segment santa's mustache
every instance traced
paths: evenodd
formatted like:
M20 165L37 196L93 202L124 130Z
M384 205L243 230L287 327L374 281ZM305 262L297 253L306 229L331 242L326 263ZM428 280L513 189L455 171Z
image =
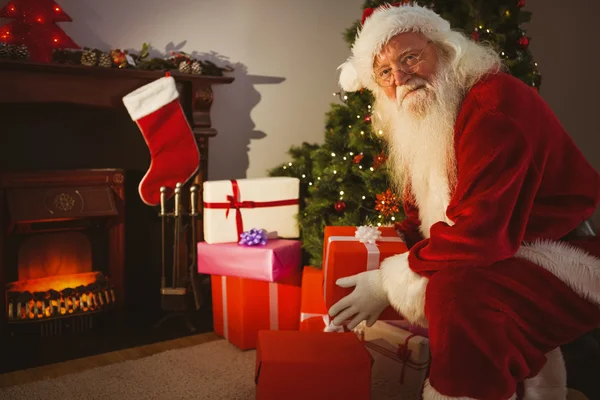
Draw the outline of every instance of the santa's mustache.
M405 97L411 92L415 90L426 88L427 89L433 89L429 82L424 79L418 77L414 77L402 85L397 87L396 91L396 95L397 101L401 104Z

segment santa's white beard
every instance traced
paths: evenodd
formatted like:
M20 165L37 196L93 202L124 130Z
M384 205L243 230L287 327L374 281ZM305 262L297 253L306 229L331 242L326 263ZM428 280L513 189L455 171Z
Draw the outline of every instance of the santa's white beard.
M462 95L461 87L453 77L451 70L443 66L430 83L415 77L405 85L398 87L396 100L391 100L386 97L379 96L375 105L375 113L383 117L389 149L389 159L392 178L397 189L401 193L405 185L409 186L418 206L421 223L421 231L425 237L429 237L430 226L439 221L452 222L445 216L455 179L454 126Z

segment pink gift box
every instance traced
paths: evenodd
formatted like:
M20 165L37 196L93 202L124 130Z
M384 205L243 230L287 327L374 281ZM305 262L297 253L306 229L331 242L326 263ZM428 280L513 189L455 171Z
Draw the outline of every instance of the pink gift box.
M274 239L269 241L263 246L246 246L235 243L227 243L209 244L205 242L198 242L198 272L205 274L238 277L272 282L276 282L299 273L301 260L301 242L297 240Z

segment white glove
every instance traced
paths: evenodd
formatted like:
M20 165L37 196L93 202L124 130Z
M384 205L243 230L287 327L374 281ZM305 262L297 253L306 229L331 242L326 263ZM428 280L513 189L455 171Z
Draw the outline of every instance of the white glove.
M385 308L389 306L390 304L382 284L381 274L380 270L371 270L347 277L339 279L335 282L338 286L346 288L355 286L353 292L340 300L329 309L329 314L333 319L333 324L339 326L345 321L352 318L347 327L351 330L355 328L359 323L366 320L369 327L373 325Z

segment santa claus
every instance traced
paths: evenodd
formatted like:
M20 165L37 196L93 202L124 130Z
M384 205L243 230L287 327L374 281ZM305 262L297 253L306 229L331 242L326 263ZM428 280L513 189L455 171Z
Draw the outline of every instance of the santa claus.
M341 66L340 83L346 92L367 88L375 95L373 127L385 131L389 149L393 180L403 199L407 217L399 227L410 251L384 260L379 269L338 280L338 286L355 288L328 311L338 326L347 321L351 330L363 320L372 325L384 308L391 304L406 320L429 328L432 364L423 392L424 399L464 399L499 400L519 398L553 400L566 398L566 371L559 347L600 326L600 241L589 221L600 200L600 174L587 162L539 93L505 72L495 51L451 29L450 24L433 11L410 4L367 9L349 59Z

